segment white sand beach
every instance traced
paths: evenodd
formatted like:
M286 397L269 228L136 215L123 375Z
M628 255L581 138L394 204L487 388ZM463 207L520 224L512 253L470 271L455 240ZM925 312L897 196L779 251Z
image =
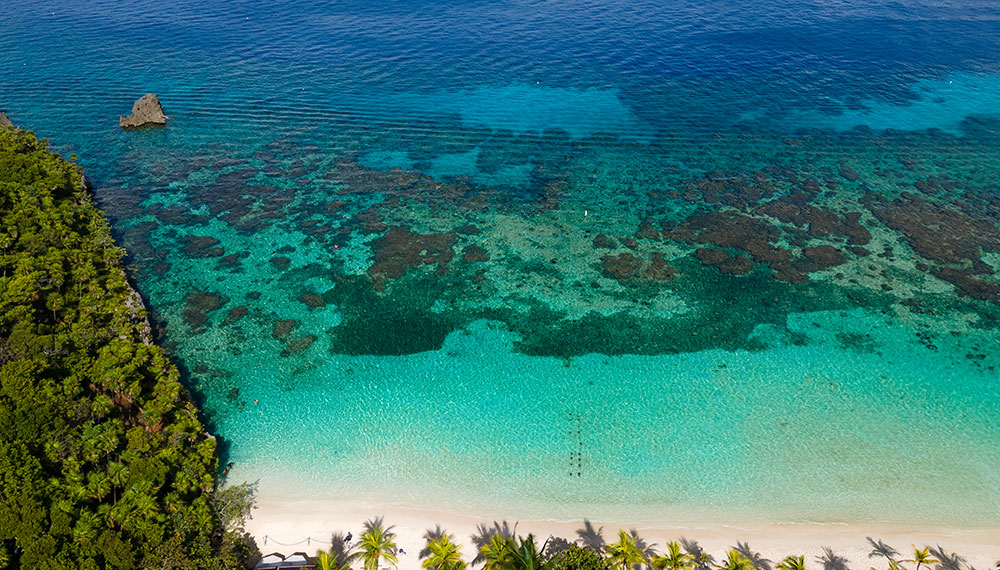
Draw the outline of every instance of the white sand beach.
M883 569L884 560L869 558L868 536L880 539L899 550L901 559L909 558L912 546L940 546L963 557L968 566L981 570L992 569L1000 557L1000 527L964 529L923 524L820 524L762 523L725 525L715 524L671 524L668 519L660 523L634 525L627 522L592 520L594 528L603 528L603 537L610 542L616 540L618 530L635 528L641 537L661 550L665 542L683 537L697 541L708 553L718 558L738 541L747 542L765 557L776 563L787 555L805 555L808 568L822 570L816 558L827 547L846 559L851 570ZM479 524L489 524L501 518L385 505L369 505L327 500L284 502L267 498L259 502L247 526L263 553L304 551L310 554L327 547L332 532L350 532L357 537L365 520L382 515L387 525L394 525L398 546L405 552L399 558L399 570L420 569L419 551L423 548L425 531L438 525L456 537L468 562L476 553L470 539ZM583 521L517 521L508 517L507 521L522 535L534 533L541 545L550 535L575 540Z

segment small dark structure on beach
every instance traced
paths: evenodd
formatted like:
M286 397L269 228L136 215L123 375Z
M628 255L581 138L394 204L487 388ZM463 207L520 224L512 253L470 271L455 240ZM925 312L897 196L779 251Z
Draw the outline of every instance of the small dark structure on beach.
M303 552L296 552L286 558L281 553L272 553L264 556L255 566L255 570L280 570L303 569L316 569L316 564L309 561L309 557Z

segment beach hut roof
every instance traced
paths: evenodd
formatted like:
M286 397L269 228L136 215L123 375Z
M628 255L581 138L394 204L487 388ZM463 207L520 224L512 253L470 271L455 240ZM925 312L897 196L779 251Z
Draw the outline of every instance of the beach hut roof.
M255 566L258 570L276 568L285 560L284 556L279 553L272 553L264 556Z
M311 564L305 552L297 552L287 557L279 553L274 553L266 555L255 565L255 570L293 570L302 570L315 568L315 564Z
M283 568L310 568L314 566L308 564L307 556L302 552L296 552L286 558L280 567Z

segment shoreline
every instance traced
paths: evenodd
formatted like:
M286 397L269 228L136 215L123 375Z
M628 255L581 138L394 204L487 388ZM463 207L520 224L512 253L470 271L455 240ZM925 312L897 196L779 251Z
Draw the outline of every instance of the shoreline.
M882 540L899 550L901 559L911 558L912 546L939 546L964 558L967 566L981 570L992 569L1000 557L1000 524L993 528L934 524L757 522L724 524L672 523L667 521L637 524L612 520L593 519L591 523L595 529L603 528L603 537L608 542L616 541L618 530L636 529L641 537L660 552L666 542L683 538L695 540L718 561L737 541L745 542L775 564L790 555L805 555L807 568L819 570L822 566L816 560L826 546L847 559L850 570L880 569L886 565L882 559L869 559L868 536ZM397 505L327 500L305 501L284 501L269 499L258 502L246 527L263 554L302 551L311 555L327 547L332 532L360 534L363 522L374 517L384 517L385 524L394 526L397 544L405 553L399 556L399 570L420 569L419 551L424 547L424 532L439 525L456 539L467 563L476 555L470 539L480 524L490 525L505 518ZM519 535L535 534L539 546L550 536L561 537L573 542L584 521L521 520L505 517Z

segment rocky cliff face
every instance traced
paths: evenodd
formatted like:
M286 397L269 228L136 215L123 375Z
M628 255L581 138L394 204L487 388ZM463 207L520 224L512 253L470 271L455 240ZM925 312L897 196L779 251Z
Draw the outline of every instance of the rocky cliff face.
M165 125L167 118L163 111L162 107L158 98L155 94L148 93L135 102L133 106L131 115L124 117L120 117L120 126L123 128L136 128L148 125Z
M14 126L10 119L4 112L0 112L0 127L4 127L13 128Z

